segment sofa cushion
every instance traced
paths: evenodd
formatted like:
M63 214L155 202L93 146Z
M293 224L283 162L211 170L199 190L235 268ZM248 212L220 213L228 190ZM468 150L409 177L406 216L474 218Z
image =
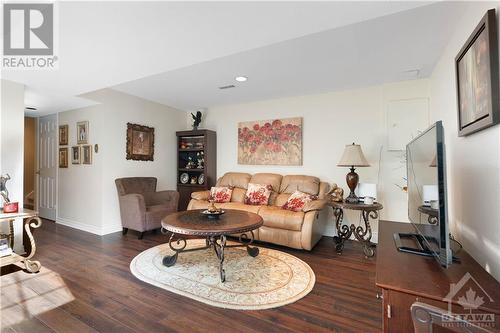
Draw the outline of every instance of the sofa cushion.
M233 190L232 196L231 198L231 202L241 203L245 203L244 202L246 191L246 189L235 187Z
M212 187L210 191L210 199L214 200L215 203L221 203L230 202L233 190L233 189L234 188L230 187L220 186L222 187Z
M252 205L268 205L269 201L269 198L271 194L272 188L270 185L264 184L259 184L249 183L247 191L245 197L245 204Z
M283 177L282 175L270 173L258 173L254 175L253 175L251 179L250 178L250 183L263 184L268 184L272 187L272 191L268 202L269 205L275 205L275 202L280 190L281 181Z
M285 204L281 207L284 209L296 212L301 211L307 203L317 199L317 197L303 192L297 191L295 191L289 198Z
M274 202L273 206L275 206L282 207L287 201L291 194L287 193L281 193L279 194L278 194Z
M247 189L247 187L251 177L251 175L247 173L246 173L227 172L229 173L224 174L218 181L216 186L229 186Z
M248 205L241 203L234 202L230 202L228 203L218 204L216 205L218 208L240 210L250 212L257 214L260 210L262 206L252 205Z
M301 230L304 217L304 212L295 212L283 209L279 207L273 206L263 206L259 211L259 215L263 218L264 222L264 226L288 230L297 231Z
M305 193L313 195L318 195L319 192L320 182L319 178L311 176L295 175L287 175L289 176L284 176L282 180L280 189L280 193L288 193L290 194L298 190Z

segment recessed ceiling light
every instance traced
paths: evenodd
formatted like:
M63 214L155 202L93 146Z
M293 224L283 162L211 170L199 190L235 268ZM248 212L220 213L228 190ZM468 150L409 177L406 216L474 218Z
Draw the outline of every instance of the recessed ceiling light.
M27 107L24 109L32 111L36 111L37 109L34 107Z
M238 76L234 79L239 82L244 82L248 80L248 78L244 76Z

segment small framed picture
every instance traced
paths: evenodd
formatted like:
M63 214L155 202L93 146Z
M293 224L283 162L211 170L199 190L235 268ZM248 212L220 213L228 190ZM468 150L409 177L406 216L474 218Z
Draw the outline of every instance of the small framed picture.
M92 164L92 145L83 145L81 155L82 153L82 164L86 164L88 165Z
M59 148L59 168L68 168L68 148L66 147L62 147L64 148Z
M89 132L88 134L89 128L89 122L87 121L82 121L77 123L77 143L80 144L87 144L88 142L88 138Z
M72 164L79 164L81 163L80 152L80 146L73 146L72 148L71 146L72 156Z
M61 146L68 145L68 132L69 128L68 125L60 125L59 128L59 145Z

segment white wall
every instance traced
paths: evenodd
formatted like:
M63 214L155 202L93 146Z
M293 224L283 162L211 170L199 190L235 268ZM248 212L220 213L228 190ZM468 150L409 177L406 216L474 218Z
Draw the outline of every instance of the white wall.
M379 199L385 207L381 214L381 219L407 221L407 195L393 183L402 183L402 178L407 174L402 152L388 152L386 148L387 144L386 108L389 100L420 98L428 98L428 80L416 80L392 84L376 86L354 90L277 99L244 104L223 106L210 108L206 113L202 126L217 131L218 177L229 171L236 171L253 173L262 172L272 172L282 174L297 174L314 175L325 181L338 183L348 195L348 190L345 180L348 169L336 166L346 145L355 142L360 144L371 167L357 169L361 182L379 183ZM245 121L284 118L289 117L303 117L303 166L257 166L237 165L237 122ZM360 217L356 214L348 214L347 219L357 222ZM327 231L327 235L334 235L333 220ZM378 181L379 163L379 155L381 148L380 178ZM372 230L377 230L376 222Z
M0 123L0 174L9 174L11 178L7 183L10 200L14 202L18 202L21 210L23 206L23 174L24 170L23 166L24 158L24 85L5 80L1 80L1 100ZM15 239L15 250L19 252L23 252L22 239L22 224L21 220L17 220L14 227ZM0 196L0 205L3 205L3 200ZM3 229L7 224L2 224Z
M469 36L487 10L491 8L497 8L497 20L499 20L498 2L471 4L466 16L456 24L456 31L445 50L430 79L431 95L431 121L443 120L445 131L445 138L447 158L449 216L451 233L461 241L467 251L500 282L500 144L500 126L498 125L466 137L458 137L457 112L457 102L454 65L454 59Z
M185 129L185 112L109 89L103 89L83 96L101 103L101 104L85 108L59 113L59 125L69 124L69 145L76 145L76 122L85 120L89 120L89 143L99 145L99 152L93 155L93 165L69 165L69 169L60 169L58 182L59 196L57 222L98 234L105 234L121 230L118 200L114 180L119 177L138 176L153 176L158 178L158 189L176 189L176 131ZM155 148L154 161L134 161L126 160L126 122L155 127Z

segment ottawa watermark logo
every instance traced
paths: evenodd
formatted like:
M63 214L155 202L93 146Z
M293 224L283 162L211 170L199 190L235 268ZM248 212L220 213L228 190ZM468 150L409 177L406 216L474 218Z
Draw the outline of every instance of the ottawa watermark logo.
M480 307L483 307L495 302L470 273L466 273L457 284L450 284L450 291L443 300L447 302L448 306L448 312L442 318L441 325L447 327L452 327L472 325L478 326L484 328L491 328L495 327L495 314L479 310ZM453 311L452 304L457 302L461 307L463 311L457 310Z
M19 3L3 3L3 38L2 69L6 70L10 69L21 70L57 69L58 64L56 30L56 8L54 3Z

